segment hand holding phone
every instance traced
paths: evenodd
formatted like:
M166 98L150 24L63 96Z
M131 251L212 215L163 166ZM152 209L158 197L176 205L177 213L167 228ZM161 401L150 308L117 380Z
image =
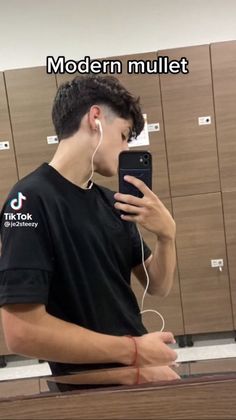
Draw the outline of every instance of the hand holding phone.
M151 154L147 151L130 151L120 153L119 162L119 192L114 195L116 201L114 207L120 211L122 219L129 222L139 223L142 227L158 236L159 240L164 239L169 241L173 244L175 239L176 229L175 223L170 213L155 193L151 191L152 183L152 165ZM125 181L124 179L125 174L135 178ZM143 182L141 184L139 180Z

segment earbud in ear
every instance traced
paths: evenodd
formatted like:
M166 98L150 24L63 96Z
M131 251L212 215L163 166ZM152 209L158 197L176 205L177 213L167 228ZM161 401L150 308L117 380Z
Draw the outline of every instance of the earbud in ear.
M96 126L100 129L101 132L101 124L100 120L96 119L95 122Z

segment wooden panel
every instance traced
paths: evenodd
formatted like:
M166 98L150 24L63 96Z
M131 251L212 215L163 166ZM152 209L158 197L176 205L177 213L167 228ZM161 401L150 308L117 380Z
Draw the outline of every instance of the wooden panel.
M10 149L6 149L0 150L0 210L2 206L10 189L17 180L17 174L15 157L14 146L12 138L8 108L5 86L4 81L4 77L2 72L0 72L0 142L9 142Z
M224 359L217 359L197 361L192 363L190 363L190 374L202 374L217 373L224 372L222 373L231 372L236 372L236 359L234 358L228 358Z
M0 392L1 398L8 397L30 395L34 395L39 394L39 379L34 378L36 379L15 380L11 380L0 382Z
M158 56L168 56L172 59L180 59L185 56L189 62L188 68L189 74L169 74L160 76L164 119L170 176L171 196L181 196L200 193L215 192L220 190L214 117L211 71L209 51L209 45L181 48L162 51L158 52ZM211 116L212 120L212 124L198 126L198 117Z
M62 84L68 81L70 81L76 77L78 76L82 76L78 73L74 74L64 73L62 74L56 74L56 80L58 88L61 84Z
M233 329L228 273L225 244L221 197L221 193L212 193L186 197L173 198L173 206L174 216L177 226L177 248L178 264L182 297L185 328L187 334L225 331ZM211 259L222 259L224 260L224 265L222 273L218 268L211 268Z
M236 140L235 142L236 136L236 41L217 43L211 45L212 70L216 120L217 136L219 152L220 171L222 190L225 191L232 189L236 189Z
M234 318L234 328L236 331L236 191L232 192L223 192L223 203L225 223L226 240L227 248L230 281L232 302Z
M20 178L29 173L45 161L50 161L56 149L57 145L47 145L47 136L55 135L51 120L51 113L52 103L56 90L56 83L54 75L48 75L44 67L36 67L16 70L12 70L5 72L7 90L9 101L10 110L17 160L17 164Z
M0 419L68 419L117 419L160 419L165 420L188 419L215 419L220 420L235 419L236 407L235 393L236 389L236 378L215 378L191 381L187 380L174 382L167 385L151 384L147 386L131 387L127 388L123 387L111 389L70 392L63 395L57 394L52 395L11 398L0 401Z
M175 335L183 335L184 333L183 318L178 273L176 269L175 277L172 289L170 293L166 298L162 298L155 296L146 295L144 302L144 309L153 309L161 313L165 321L165 331L171 331ZM143 322L149 332L158 331L162 328L162 322L159 316L154 313L147 313L142 315ZM133 288L138 300L140 306L144 291L144 289L133 275L132 284ZM152 250L154 250L156 242L156 236L143 229L140 229L143 237ZM164 204L172 213L170 199L162 199Z

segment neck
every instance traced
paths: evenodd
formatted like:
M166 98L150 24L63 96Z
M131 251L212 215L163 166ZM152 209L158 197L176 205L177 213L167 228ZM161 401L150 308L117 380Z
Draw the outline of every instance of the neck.
M88 147L89 143L91 146L91 141L87 141L90 139L78 138L78 136L74 136L72 137L61 141L53 158L49 163L49 165L56 169L61 175L73 183L81 188L87 188L88 180L90 179L92 171L92 165L91 160L93 152L92 147Z

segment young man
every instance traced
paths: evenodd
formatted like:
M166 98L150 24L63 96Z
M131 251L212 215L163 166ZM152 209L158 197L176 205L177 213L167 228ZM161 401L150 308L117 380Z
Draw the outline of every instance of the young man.
M117 173L119 152L126 150L132 133L139 134L144 126L139 102L113 77L88 76L76 79L59 87L54 103L52 114L55 130L60 141L57 151L49 164L45 163L14 186L2 210L0 219L1 225L2 254L0 261L0 304L2 308L2 320L7 344L12 352L49 361L53 373L57 375L75 371L107 366L130 366L134 363L140 367L140 382L162 379L174 379L179 377L169 366L176 358L176 352L167 345L175 340L171 333L147 333L142 323L138 305L130 286L131 271L145 287L146 279L142 264L140 240L135 222L157 235L157 245L152 256L150 249L144 244L145 263L150 277L149 293L166 296L171 288L175 266L175 224L170 214L155 194L138 179L128 176L127 181L139 188L144 194L142 199L116 193L92 183L91 178L93 171L105 176L111 176ZM136 377L131 368L128 383L135 383ZM116 378L118 383L127 383L127 379ZM122 217L120 210L129 213Z

